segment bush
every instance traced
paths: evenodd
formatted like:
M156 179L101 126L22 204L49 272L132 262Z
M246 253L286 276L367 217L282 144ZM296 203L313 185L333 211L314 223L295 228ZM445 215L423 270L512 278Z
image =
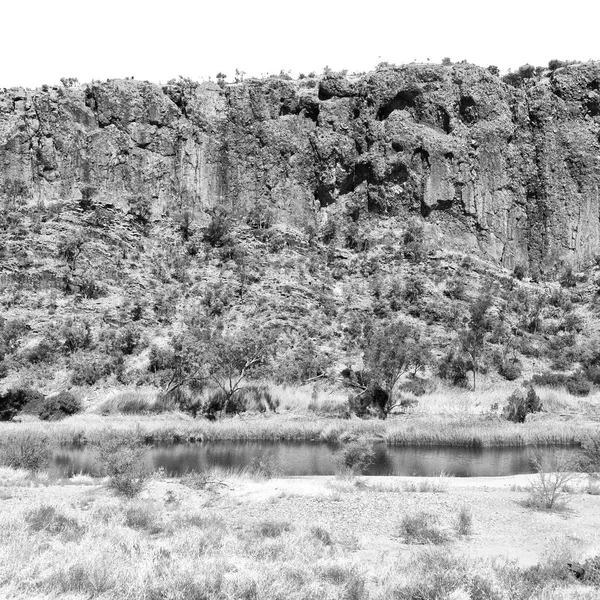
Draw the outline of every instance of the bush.
M513 274L514 277L519 280L523 280L526 275L527 271L526 267L522 265L519 264L514 267Z
M406 544L441 544L449 540L448 536L439 528L437 515L423 511L417 513L404 515L399 526L399 533L404 539Z
M542 411L542 405L533 387L530 387L526 395L521 390L517 390L508 398L508 402L503 411L503 417L508 420L518 423L525 422L527 414Z
M578 372L571 376L567 381L566 386L569 393L576 396L585 396L589 395L592 386L590 382L586 378L582 372Z
M87 273L78 280L79 293L86 299L96 299L105 296L106 290L103 284L99 282L96 274L92 273Z
M363 439L359 439L345 444L343 448L337 453L336 460L339 470L356 475L363 473L373 461L375 454L374 446L372 442Z
M99 444L97 450L97 458L104 475L109 477L109 485L117 494L130 498L137 496L144 488L151 473L144 463L144 449L138 444L127 439L109 438Z
M73 372L71 376L71 383L74 385L93 385L101 379L109 375L112 371L110 363L105 360L95 359L81 356L73 363Z
M43 420L58 420L77 413L82 410L82 402L72 394L68 392L62 392L54 396L45 398L39 411L39 417Z
M91 332L89 323L83 320L74 322L70 320L63 324L60 330L60 336L64 339L63 348L66 353L71 354L81 349L85 349L89 347L91 343Z
M218 209L213 212L210 221L203 235L203 240L208 243L213 247L221 247L227 245L231 242L231 237L229 233L229 224L227 212L223 209Z
M451 381L453 385L460 387L468 387L468 381L467 374L472 367L471 362L466 356L454 350L450 350L441 360L438 364L438 374L441 378L446 379Z
M24 469L33 473L36 473L45 468L50 464L53 453L53 448L49 438L42 434L26 432L17 434L11 434L5 437L0 443L0 459L3 465L16 469Z
M41 341L23 351L23 358L28 362L32 364L47 363L51 362L54 358L55 353L57 353L57 349L54 343L50 340L46 339L42 339Z
M565 492L565 487L574 477L579 465L579 461L563 450L558 450L550 457L539 452L533 452L530 459L536 471L537 475L530 485L527 504L537 508L552 509L557 507L557 503Z
M324 375L331 362L331 360L316 347L312 340L306 338L297 346L293 348L283 357L279 360L275 375L276 379L283 383L301 383L314 378Z
M508 381L513 381L521 377L522 373L522 369L521 362L517 359L513 359L515 360L506 361L500 366L499 373L501 375Z
M0 320L1 325L0 332L0 340L4 343L0 343L0 346L4 346L9 353L16 350L23 336L28 332L30 328L24 320L20 319L14 319L5 321Z
M0 395L0 421L9 421L21 411L24 407L30 403L37 405L42 401L44 397L40 392L27 388L18 388L14 389L10 389L5 393Z

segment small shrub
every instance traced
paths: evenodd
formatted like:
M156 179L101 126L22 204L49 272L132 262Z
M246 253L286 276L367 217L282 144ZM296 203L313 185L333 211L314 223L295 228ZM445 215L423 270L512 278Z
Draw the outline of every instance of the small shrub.
M53 454L53 447L48 437L43 434L26 432L16 434L10 434L0 441L0 460L2 464L15 469L24 469L34 474L44 469L50 464Z
M519 280L523 280L526 275L527 271L526 267L520 264L517 264L514 268L513 272L513 276L517 279Z
M109 477L109 486L118 494L130 498L137 496L143 489L150 475L150 471L146 466L144 460L144 449L137 444L128 439L108 438L100 443L97 449L97 457L103 474Z
M437 516L431 513L423 512L419 512L414 514L407 514L403 516L399 528L399 533L404 539L406 544L441 544L449 540L448 536L439 528Z
M63 349L65 353L71 354L79 350L88 348L90 346L92 338L90 325L87 321L81 320L74 322L70 320L63 324L58 334L63 338Z
M82 402L69 392L62 392L54 396L45 398L39 411L39 417L43 420L58 420L77 413L82 410Z
M106 294L106 290L103 284L99 282L96 274L92 273L86 273L76 282L79 288L79 292L85 299L98 299Z
M340 471L345 472L349 472L354 475L362 474L372 463L375 455L375 451L373 443L367 440L360 439L346 443L336 456L336 462Z
M256 531L260 536L270 538L278 537L292 529L291 522L283 521L267 520L269 521L263 521L256 526Z
M311 526L310 533L324 545L327 546L331 546L333 542L330 534L327 530L320 526Z
M105 360L95 359L84 356L80 356L73 363L73 372L71 376L71 383L74 385L93 385L103 378L109 375L112 369L109 362Z
M32 364L51 363L58 352L56 345L50 340L46 339L43 339L36 344L25 349L22 354L23 358L28 362Z
M546 509L550 510L564 504L564 495L567 490L567 485L574 477L579 466L579 461L564 451L559 450L554 452L552 456L544 455L537 450L532 453L530 460L537 474L535 478L531 483L529 489L529 496L526 504L533 507Z
M460 510L457 519L456 527L456 531L458 535L463 536L471 535L473 531L473 518L471 509L467 506L463 506Z
M213 247L222 247L230 244L231 240L231 236L229 233L229 221L227 213L224 209L214 210L211 219L203 235L203 240L208 243Z

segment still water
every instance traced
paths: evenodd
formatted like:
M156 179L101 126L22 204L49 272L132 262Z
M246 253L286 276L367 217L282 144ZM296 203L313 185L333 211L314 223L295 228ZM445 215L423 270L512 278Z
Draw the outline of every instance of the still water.
M163 468L167 475L179 476L187 472L200 471L215 467L234 469L244 469L260 463L275 467L278 476L333 475L336 469L336 453L340 450L340 445L311 442L222 442L158 445L147 447L145 459L148 466L153 469ZM365 474L372 475L437 476L443 473L450 476L465 477L502 476L531 473L533 469L529 459L531 449L518 447L502 448L419 447L387 446L380 442L376 447L376 457ZM55 473L64 476L76 473L97 474L98 470L93 450L85 448L73 448L58 450L54 456L53 469ZM573 447L569 452L578 451Z

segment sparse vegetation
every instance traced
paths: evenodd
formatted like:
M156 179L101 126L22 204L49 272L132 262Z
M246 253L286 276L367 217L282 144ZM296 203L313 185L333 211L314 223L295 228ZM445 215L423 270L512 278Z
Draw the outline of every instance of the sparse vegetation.
M433 544L437 545L445 543L449 540L447 533L442 530L439 525L438 518L435 514L421 511L413 514L405 514L402 518L399 527L399 534L407 544Z

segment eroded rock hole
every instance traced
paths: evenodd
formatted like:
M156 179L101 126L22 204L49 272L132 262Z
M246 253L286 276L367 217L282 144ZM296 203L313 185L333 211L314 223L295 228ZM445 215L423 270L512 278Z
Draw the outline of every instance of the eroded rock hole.
M416 99L419 94L419 90L402 90L392 100L382 105L379 109L377 115L378 120L386 120L394 110L404 110L415 107L416 103Z
M438 107L438 118L441 126L444 132L448 134L452 132L450 116L446 109L442 107Z
M402 163L397 163L392 166L388 176L389 180L390 180L396 183L403 183L407 181L409 177L409 173L408 169L406 165Z
M469 124L473 123L477 120L478 116L477 106L475 101L472 97L468 96L463 96L460 100L459 112L462 119L465 123Z
M332 192L333 192L332 188L320 182L314 194L315 198L319 201L321 207L325 207L335 202L335 199Z
M404 149L403 145L400 142L396 141L392 141L392 147L394 151L399 152L403 151Z

